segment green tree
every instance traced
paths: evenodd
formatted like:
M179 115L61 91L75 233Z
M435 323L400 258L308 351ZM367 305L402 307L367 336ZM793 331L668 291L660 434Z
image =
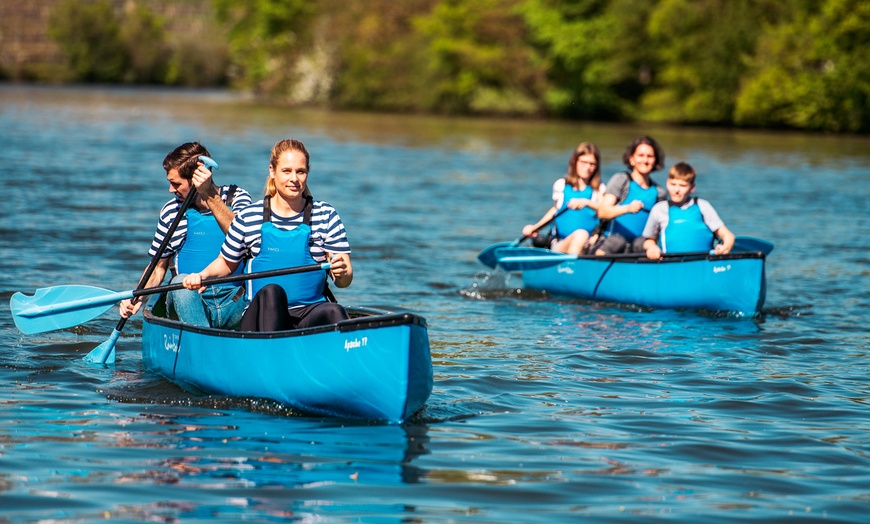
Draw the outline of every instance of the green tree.
M628 119L634 112L635 105L645 86L650 82L655 56L651 51L645 21L650 11L655 7L657 0L524 0L521 5L521 11L541 60L545 63L549 85L543 96L551 113L575 118Z
M108 0L98 0L92 3L80 3L75 0L65 0L52 13L49 20L48 35L57 42L65 55L75 78L84 81L107 82L117 82L122 80L130 60L121 33L120 25Z
M870 18L870 3L858 0L827 0L822 3L809 2L794 11L791 18L782 24L770 27L760 41L757 52L751 61L751 67L737 101L735 121L740 125L771 127L790 127L809 130L863 132L870 131Z
M392 0L351 1L337 0L330 4L328 15L337 46L336 79L331 100L336 106L357 109L420 112L430 110L421 94L426 92L428 87L423 75L426 43L415 31L413 21L430 10L436 0L405 0L399 3Z
M441 0L430 13L415 19L415 28L426 42L424 72L429 89L421 94L427 101L427 105L439 111L512 114L538 114L543 112L540 96L546 88L546 77L543 63L527 42L526 27L514 0L479 0L473 3L460 0Z
M646 120L670 122L717 124L730 124L733 120L737 93L764 24L777 20L789 6L773 0L662 0L651 14L649 21L650 42L658 54L660 67L653 83L641 98L642 117Z
M151 11L147 6L140 4L134 4L124 17L124 22L120 30L120 37L129 58L128 68L124 76L124 81L128 83L165 83L168 64L167 55L171 52L166 42L165 27L165 22Z
M231 59L235 67L231 78L237 86L252 89L256 92L276 96L285 95L292 91L296 78L295 67L303 50L307 50L311 40L311 29L317 13L317 3L306 0L251 0L244 2L233 0L213 0L213 6L219 21L227 25Z

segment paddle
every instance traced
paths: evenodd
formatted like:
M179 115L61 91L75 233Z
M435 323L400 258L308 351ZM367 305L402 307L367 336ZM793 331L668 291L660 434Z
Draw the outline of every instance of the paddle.
M761 252L766 255L770 254L774 248L773 243L758 238L746 236L736 236L734 246L732 250L743 252Z
M121 300L184 289L182 282L167 285L117 292L96 287L80 285L65 285L37 289L32 296L26 295L19 292L12 296L10 303L14 321L19 330L25 334L32 334L74 326L85 322L103 313L117 302ZM330 262L315 264L251 273L206 279L201 282L206 286L330 269Z
M143 289L154 271L180 222L185 215L186 211L192 203L196 195L196 187L191 187L186 197L169 227L164 238L139 281L136 289ZM107 340L98 346L82 359L88 362L94 362L103 364L114 363L115 357L114 347L128 318L122 317ZM213 171L219 168L218 164L211 158L205 155L197 157L206 167Z
M494 269L497 265L498 261L495 255L495 250L503 248L512 248L517 246L530 236L524 235L511 242L503 242L494 244L488 247L479 253L477 257L480 262L489 267ZM548 225L559 216L569 209L567 206L556 213L552 217L534 231L537 231Z

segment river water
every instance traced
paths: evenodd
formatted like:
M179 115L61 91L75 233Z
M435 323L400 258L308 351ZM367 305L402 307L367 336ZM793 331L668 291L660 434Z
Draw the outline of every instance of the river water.
M870 297L870 168L868 138L507 120L480 120L304 111L262 106L220 92L0 86L0 143L4 212L0 217L0 522L158 521L435 522L552 522L646 520L685 522L742 520L860 522L870 513ZM435 373L434 391L422 412L402 426L305 417L266 400L195 396L142 369L140 315L126 324L113 368L87 365L80 358L106 339L117 321L115 310L73 329L26 336L15 330L8 304L13 292L64 284L87 284L114 290L132 290L144 266L158 210L169 196L161 163L165 154L183 141L201 140L221 166L214 179L261 193L272 143L288 136L303 140L312 154L312 193L336 206L348 230L355 272L354 284L336 293L344 304L407 308L427 318ZM756 319L589 303L521 289L520 277L482 267L475 255L491 243L513 240L548 208L550 189L578 141L592 140L603 149L605 178L620 169L622 148L639 134L653 134L665 148L667 165L683 159L699 169L698 194L710 200L734 234L763 237L777 246L767 260L768 300Z

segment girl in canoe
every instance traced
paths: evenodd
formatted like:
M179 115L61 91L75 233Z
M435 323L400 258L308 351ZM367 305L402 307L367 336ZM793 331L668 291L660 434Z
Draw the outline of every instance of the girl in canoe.
M579 255L584 252L590 240L590 236L599 222L596 212L604 194L605 185L601 183L600 168L600 151L594 143L582 142L575 149L569 161L566 175L554 182L552 189L552 196L554 204L537 223L524 226L522 233L526 237L536 237L538 229L553 221L555 235L548 246L551 250L563 253Z
M635 253L644 253L642 233L650 212L655 203L668 198L665 189L657 185L650 177L651 173L662 168L664 164L664 153L656 141L647 135L633 141L626 149L623 155L623 162L630 170L614 174L607 183L605 194L598 209L598 215L600 219L609 221L605 228L604 239L595 250L596 256L626 252Z
M349 245L344 227L336 210L326 202L313 199L308 191L307 180L309 175L310 155L301 141L290 139L278 141L272 149L265 197L236 214L218 257L201 272L188 275L183 282L186 289L201 289L203 279L230 275L247 258L246 272L250 273L330 261L329 274L338 288L344 288L351 284L353 276ZM327 300L326 273L318 271L248 281L248 299L250 303L241 320L241 331L275 331L331 324L349 318L343 307Z

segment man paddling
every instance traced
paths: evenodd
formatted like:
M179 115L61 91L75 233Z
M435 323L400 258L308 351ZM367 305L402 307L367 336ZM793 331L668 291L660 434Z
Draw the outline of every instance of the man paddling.
M189 142L179 146L167 155L163 163L170 192L176 195L162 207L154 237L149 250L149 256L156 257L170 226L182 207L183 202L191 190L195 188L196 194L174 232L145 286L152 287L162 283L172 260L178 273L172 281L181 281L186 274L198 272L210 263L219 252L227 231L236 211L251 204L251 196L247 191L234 185L219 186L214 183L212 172L199 160L200 156L210 157L208 150L198 142ZM168 294L167 306L182 322L205 327L236 328L245 309L244 288L236 283L210 287L202 293L188 290L173 291ZM139 310L142 303L125 300L120 303L120 316L127 318Z

